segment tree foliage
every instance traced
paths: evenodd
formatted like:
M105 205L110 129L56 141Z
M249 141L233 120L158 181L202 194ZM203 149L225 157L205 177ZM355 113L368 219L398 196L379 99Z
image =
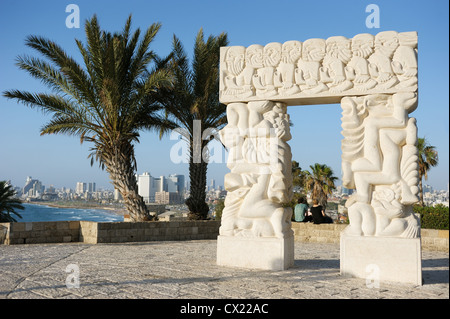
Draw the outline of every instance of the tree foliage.
M16 193L12 186L5 181L0 181L0 222L18 222L13 216L14 215L19 218L23 217L16 211L23 210L24 208L20 200L16 197Z
M70 56L55 42L39 36L27 36L26 45L41 55L44 59L27 56L17 57L17 66L42 82L51 89L53 93L34 93L17 90L4 91L4 97L16 100L32 108L36 108L52 116L51 120L42 127L41 134L65 134L79 137L81 142L91 142L90 154L91 166L96 160L108 172L115 188L119 190L132 219L141 220L148 218L148 212L142 198L138 195L135 174L137 167L134 150L134 144L139 142L139 131L145 129L160 129L165 122L158 114L161 108L151 97L159 88L171 86L172 80L171 74L163 68L148 70L150 63L160 61L149 47L161 27L159 23L153 23L142 35L139 28L131 33L131 15L127 20L122 32L112 33L102 30L95 15L85 23L86 44L76 39L77 46L84 62L83 66Z

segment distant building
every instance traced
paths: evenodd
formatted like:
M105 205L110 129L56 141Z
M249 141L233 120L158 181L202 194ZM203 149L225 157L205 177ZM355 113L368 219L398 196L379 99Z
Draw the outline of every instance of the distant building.
M165 192L178 194L182 197L185 192L185 184L184 175L179 175L173 174L168 176L167 178L163 176L157 177L153 177L149 172L145 172L141 175L137 175L138 194L143 197L143 198L146 203L158 202L156 200L156 193L160 193ZM159 197L165 198L166 195Z
M42 196L45 190L45 188L40 181L36 179L32 179L32 177L28 175L25 185L22 190L22 194L27 197L34 197L36 198Z
M96 192L96 183L94 182L90 183L88 183L88 192Z
M179 193L175 192L169 192L163 191L161 192L156 192L155 195L155 203L160 204L180 204L182 203L182 199Z
M77 182L75 192L78 194L84 194L86 191L87 187L86 183L81 182Z
M349 189L344 187L342 187L342 194L345 195L349 195L353 194L354 190L353 189Z

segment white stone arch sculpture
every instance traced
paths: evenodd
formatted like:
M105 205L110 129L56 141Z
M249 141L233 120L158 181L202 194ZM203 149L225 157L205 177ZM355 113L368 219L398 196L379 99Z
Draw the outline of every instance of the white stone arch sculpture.
M293 235L290 225L291 209L283 207L292 197L291 152L288 142L291 138L289 127L289 116L286 112L288 105L342 103L342 180L345 187L355 189L356 193L347 202L350 224L342 235L341 252L345 261L352 259L346 255L358 240L374 240L377 246L381 240L389 240L388 247L395 247L393 240L403 240L402 245L411 240L420 247L420 222L412 211L412 204L418 201L418 161L416 120L408 115L417 108L417 32L384 31L377 34L359 34L350 39L342 36L334 36L327 39L308 39L304 41L271 42L265 46L252 45L247 48L237 46L221 48L220 100L227 105L228 124L220 133L222 141L229 151L228 165L230 172L225 177L226 197L218 241L218 264L265 269L285 269L293 265ZM342 273L348 273L348 262L344 267Z

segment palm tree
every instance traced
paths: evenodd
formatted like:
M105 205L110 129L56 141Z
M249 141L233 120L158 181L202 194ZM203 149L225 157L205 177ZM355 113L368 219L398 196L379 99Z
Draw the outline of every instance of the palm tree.
M189 162L190 196L186 201L189 211L189 219L206 219L209 209L206 201L206 194L205 190L207 179L207 171L208 159L207 146L209 142L215 138L214 133L203 137L201 132L207 129L216 129L216 132L226 124L226 106L220 103L218 95L219 87L219 73L220 47L228 44L227 36L224 32L218 36L209 36L205 43L203 31L201 28L195 39L193 60L191 67L186 53L179 39L174 34L173 41L173 56L172 67L175 79L173 88L160 91L159 101L166 111L166 117L179 127L179 132L189 145Z
M438 153L435 148L435 146L430 145L425 138L418 138L418 144L417 144L419 155L419 187L420 205L422 206L424 205L423 198L423 187L422 182L423 176L427 181L428 175L428 171L433 167L438 165Z
M297 188L303 188L305 176L305 172L302 170L297 161L293 160L292 163L292 168L293 182L293 186Z
M334 174L331 168L324 164L315 163L314 166L310 166L311 171L305 171L305 187L307 191L312 191L312 199L317 199L321 205L325 208L327 204L327 196L330 195L335 188L335 182L338 178L334 176Z
M118 189L123 198L125 207L134 221L146 220L150 217L145 204L138 192L135 174L137 168L135 159L134 144L139 142L139 130L157 128L163 120L156 114L160 107L153 103L150 96L161 87L170 85L172 79L166 70L147 70L148 65L157 58L155 53L148 48L162 25L156 23L152 24L140 39L140 28L131 34L131 14L122 32L113 34L101 30L95 15L84 24L88 44L75 40L84 62L84 68L55 43L42 37L28 36L25 44L43 55L47 60L24 56L17 59L17 66L41 81L53 90L52 94L40 93L32 93L14 90L4 92L4 96L18 101L30 107L39 109L52 115L51 119L41 130L41 135L58 133L78 136L81 142L86 141L92 143L89 156L92 165L97 160L102 169L106 168L114 187Z
M13 214L22 219L22 216L15 210L23 210L24 208L21 203L19 199L15 197L16 193L11 185L10 185L5 181L0 181L0 222L18 222L15 218L10 215Z

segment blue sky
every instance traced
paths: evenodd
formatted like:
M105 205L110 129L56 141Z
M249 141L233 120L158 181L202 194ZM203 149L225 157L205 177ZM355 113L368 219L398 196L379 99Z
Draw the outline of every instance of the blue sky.
M436 0L422 1L387 1L369 0L320 1L280 0L276 1L258 0L129 0L125 1L45 0L36 1L0 0L0 92L11 89L45 92L47 88L14 65L17 55L29 54L37 55L24 45L26 35L40 35L54 40L75 58L80 59L74 39L85 39L83 26L85 20L97 14L102 28L111 31L121 30L129 14L133 14L133 27L145 29L154 22L162 22L162 27L151 47L159 56L170 53L173 33L181 40L190 55L196 34L202 26L206 35L228 32L230 44L245 46L292 40L304 41L309 38L326 38L337 35L351 37L360 33L375 33L392 29L399 32L417 31L419 36L419 107L410 115L417 119L419 137L425 137L438 149L440 164L430 171L427 183L438 189L447 189L449 177L449 42L449 1ZM78 138L60 135L40 136L39 131L50 117L0 96L0 180L11 180L14 185L23 187L27 175L39 179L46 185L75 188L76 181L96 182L99 187L112 188L107 173L100 170L96 164L91 168L88 158L88 143L81 145ZM293 137L290 143L294 159L305 169L317 162L329 165L340 178L341 109L337 103L332 105L292 106L287 109L295 126L290 129ZM174 163L170 160L170 152L179 141L166 137L161 140L155 133L143 132L136 150L138 173L148 171L154 176L174 174L188 174L188 164ZM81 24L79 29L66 27L66 6L71 3L79 5ZM210 163L207 180L216 179L216 185L223 185L223 176L229 171L224 163ZM377 4L380 10L380 28L367 28L365 22L368 15L365 8L370 4Z

